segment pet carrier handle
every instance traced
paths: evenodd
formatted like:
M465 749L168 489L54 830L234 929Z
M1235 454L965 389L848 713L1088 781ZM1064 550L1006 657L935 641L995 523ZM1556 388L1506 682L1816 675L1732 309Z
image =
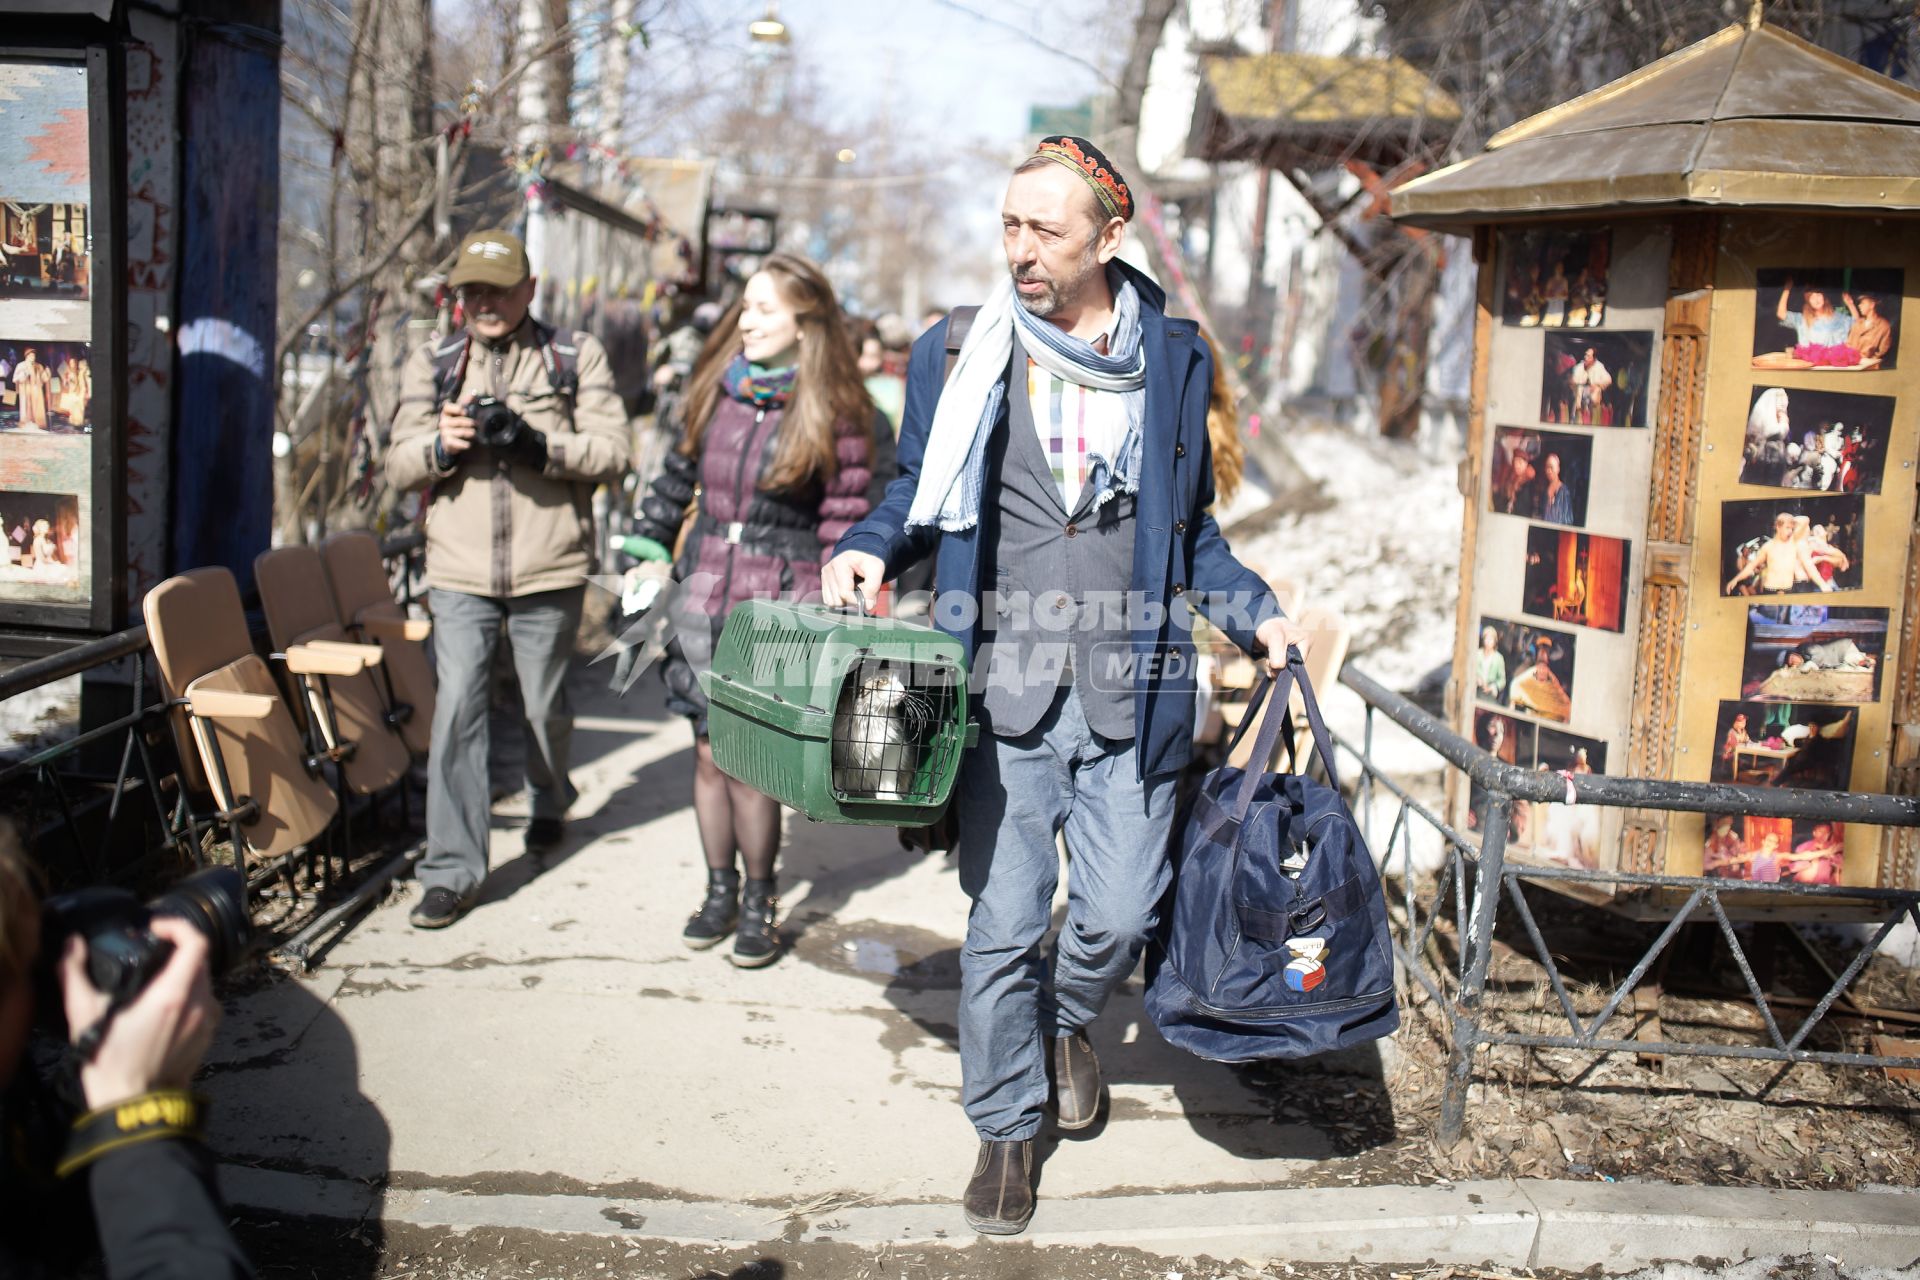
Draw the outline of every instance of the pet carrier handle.
M871 611L863 591L857 585L852 588L855 603L847 605L840 606L842 611L851 612L857 616L864 617L870 616Z

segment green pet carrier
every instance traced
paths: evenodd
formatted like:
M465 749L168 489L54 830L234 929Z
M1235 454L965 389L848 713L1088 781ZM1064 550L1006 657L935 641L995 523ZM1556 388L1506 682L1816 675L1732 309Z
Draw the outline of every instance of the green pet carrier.
M711 669L700 677L710 702L709 733L714 762L722 771L815 820L868 825L919 827L937 820L950 798L963 750L977 739L977 727L967 720L966 667L960 642L927 626L831 609L823 606L753 599L732 610L716 646Z

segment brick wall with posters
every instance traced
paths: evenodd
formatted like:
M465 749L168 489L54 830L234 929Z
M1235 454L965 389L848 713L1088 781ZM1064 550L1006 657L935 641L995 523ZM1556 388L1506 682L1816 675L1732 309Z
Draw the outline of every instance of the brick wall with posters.
M127 151L127 367L128 371L126 477L127 598L130 617L137 617L140 600L166 575L170 440L173 417L173 293L177 252L179 39L177 22L138 8L129 12L130 40L126 53Z

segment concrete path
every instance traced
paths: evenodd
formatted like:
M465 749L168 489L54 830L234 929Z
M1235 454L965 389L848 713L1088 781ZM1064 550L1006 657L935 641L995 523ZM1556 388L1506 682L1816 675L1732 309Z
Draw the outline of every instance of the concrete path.
M566 843L540 866L520 853L522 819L504 804L495 819L493 876L474 911L445 932L414 931L404 920L414 889L374 911L305 980L276 982L230 1001L206 1086L216 1102L210 1140L227 1165L234 1202L276 1212L448 1226L481 1224L726 1242L807 1238L973 1242L956 1206L976 1145L959 1107L955 1015L965 900L946 861L899 852L891 832L790 821L780 879L791 952L766 971L734 970L721 950L695 954L677 936L704 887L691 797L690 731L661 708L657 680L646 675L623 701L605 694L603 665L575 671L579 799ZM1045 1161L1033 1243L1106 1243L1213 1256L1484 1261L1572 1267L1683 1257L1822 1251L1895 1264L1920 1258L1920 1201L1910 1196L1824 1196L1548 1183L1340 1188L1337 1182L1393 1182L1392 1172L1338 1157L1327 1128L1286 1122L1248 1078L1168 1048L1143 1014L1136 977L1094 1030L1113 1094L1111 1117L1085 1140L1059 1143ZM1372 1051L1336 1066L1377 1082L1386 1068Z

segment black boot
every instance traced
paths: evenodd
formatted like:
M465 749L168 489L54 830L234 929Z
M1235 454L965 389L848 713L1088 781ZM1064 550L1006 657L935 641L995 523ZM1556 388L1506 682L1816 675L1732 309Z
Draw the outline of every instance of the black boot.
M738 915L738 903L741 880L740 872L733 870L716 870L709 868L707 894L698 912L690 918L683 932L683 940L691 949L704 950L713 947L734 930Z
M776 960L780 947L780 939L774 924L778 906L774 879L746 879L738 927L731 959L736 966L752 968L764 966Z

